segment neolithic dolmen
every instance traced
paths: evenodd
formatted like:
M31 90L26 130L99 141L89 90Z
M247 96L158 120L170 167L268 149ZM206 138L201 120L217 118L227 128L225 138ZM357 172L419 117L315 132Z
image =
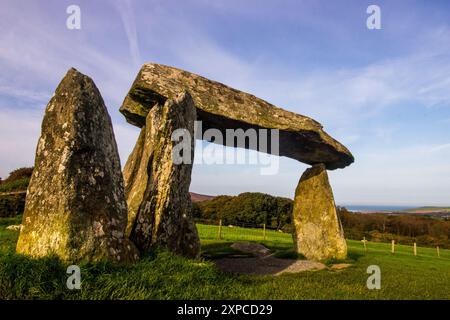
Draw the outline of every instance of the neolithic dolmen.
M314 166L304 173L297 188L293 213L293 220L295 225L294 242L298 251L310 259L321 260L332 258L345 259L347 250L341 225L337 216L332 191L328 181L327 171L348 166L354 161L352 154L342 145L327 134L319 123L307 117L284 110L254 96L186 71L158 64L149 63L142 67L126 97L120 110L130 123L142 128L135 149L128 160L124 174L129 212L128 232L141 249L148 249L150 244L159 244L176 252L190 256L195 255L193 250L199 248L198 239L193 227L189 192L191 164L173 165L167 153L173 146L173 142L168 138L172 130L184 125L192 133L192 117L202 122L200 138L208 129L217 129L225 135L226 129L275 129L280 133L277 148L269 144L268 148L260 148L261 144L247 144L246 148L295 159ZM170 113L170 108L177 111L179 115L163 116ZM160 215L166 221L164 227L160 227ZM160 153L155 160L155 150ZM176 196L168 196L175 192Z

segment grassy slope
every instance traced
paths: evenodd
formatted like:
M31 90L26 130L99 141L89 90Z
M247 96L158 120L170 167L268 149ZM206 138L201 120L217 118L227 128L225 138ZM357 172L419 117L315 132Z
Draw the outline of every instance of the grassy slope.
M369 243L369 250L366 255L359 241L349 241L349 255L354 265L350 268L342 271L320 271L278 276L234 276L217 272L212 261L192 261L163 252L156 253L143 259L134 266L117 266L105 263L82 265L82 290L73 292L65 289L66 274L64 265L54 258L32 260L13 254L17 233L5 230L5 226L18 221L2 219L0 223L0 299L20 298L111 299L376 299L426 299L430 298L450 299L450 250L441 250L441 258L437 258L434 248L418 248L419 256L414 258L411 247L398 246L398 253L390 255L390 244ZM228 246L233 241L243 238L243 232L237 228L223 227L223 240L217 240L217 227L199 225L203 251L213 257L234 253ZM292 252L292 242L290 235L267 231L266 245L281 255ZM367 276L366 267L374 263L381 267L382 279L382 290L367 290L366 285ZM262 235L260 230L255 230L251 240Z

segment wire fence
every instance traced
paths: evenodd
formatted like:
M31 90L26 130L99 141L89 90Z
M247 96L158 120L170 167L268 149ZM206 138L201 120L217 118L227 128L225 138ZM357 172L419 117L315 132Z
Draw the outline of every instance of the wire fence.
M250 241L271 241L292 243L292 235L281 230L264 224L239 223L229 224L224 224L222 220L210 220L198 219L196 222L200 238L207 239L212 239L233 241L237 240Z
M200 238L206 240L239 241L276 242L283 246L293 246L293 238L291 232L284 232L279 229L261 224L241 223L225 224L220 220L212 220L196 219L197 228ZM364 253L373 252L382 252L394 255L409 255L427 257L437 257L446 259L450 259L450 250L443 249L438 246L434 248L432 247L418 247L415 243L412 245L402 245L394 241L390 243L369 241L365 237L361 240L347 240L349 248L360 250Z

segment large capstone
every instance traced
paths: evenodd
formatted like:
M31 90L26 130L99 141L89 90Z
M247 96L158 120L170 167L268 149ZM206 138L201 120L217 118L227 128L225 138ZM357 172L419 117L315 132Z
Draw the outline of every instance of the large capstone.
M158 64L148 63L142 67L126 97L120 109L130 123L140 127L145 125L147 114L156 105L163 105L167 99L173 99L186 90L192 95L197 112L197 119L202 121L202 133L211 128L220 130L224 137L227 129L279 129L279 149L257 143L256 148L253 144L245 147L268 153L292 158L311 165L324 163L329 170L346 167L354 161L352 154L341 144L328 135L322 128L321 124L308 117L284 110L252 95L232 88L225 85L186 71L171 67ZM236 146L227 141L227 146ZM225 144L225 139L221 142Z
M144 253L155 247L165 248L175 253L190 257L197 257L200 250L199 239L192 215L192 206L189 191L194 150L194 124L196 117L196 110L191 96L184 92L173 98L169 99L160 104L156 104L146 115L146 119L135 147L126 164L124 171L126 194L129 211L129 218L127 232L140 251ZM176 151L176 148L182 146L181 141L187 148ZM179 156L179 160L174 160L174 156Z
M129 262L138 258L138 252L135 247L124 235L127 221L127 208L124 193L124 183L115 139L110 118L100 93L92 80L74 69L70 69L57 88L46 108L36 152L35 165L27 193L22 229L17 244L17 252L34 257L55 255L63 260L72 262L105 260L119 262Z
M293 219L295 228L294 235L294 242L297 248L297 252L303 254L306 258L317 261L329 259L345 259L347 254L347 248L341 224L336 209L332 191L325 166L326 165L320 164L306 170L302 176L296 190L293 209Z

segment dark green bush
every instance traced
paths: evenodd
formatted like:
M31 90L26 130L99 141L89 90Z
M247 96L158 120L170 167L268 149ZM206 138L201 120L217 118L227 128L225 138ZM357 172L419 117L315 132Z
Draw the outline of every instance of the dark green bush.
M25 202L25 198L26 194L24 193L22 194L0 195L0 218L11 217L13 217L22 214L24 210Z
M194 208L194 217L202 219L218 220L221 219L223 224L240 224L245 223L261 225L265 224L269 227L280 229L288 228L291 222L292 200L287 198L277 197L261 193L243 193L237 196L218 196L211 200L204 201L195 203Z
M5 181L1 184L0 185L0 193L12 192L21 191L26 191L29 184L30 178L25 177L17 180L7 182Z
M2 184L13 182L19 180L26 178L30 179L34 168L32 167L23 167L14 170L11 172L10 173L7 179L3 180Z

